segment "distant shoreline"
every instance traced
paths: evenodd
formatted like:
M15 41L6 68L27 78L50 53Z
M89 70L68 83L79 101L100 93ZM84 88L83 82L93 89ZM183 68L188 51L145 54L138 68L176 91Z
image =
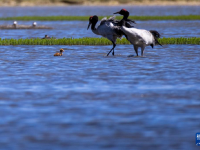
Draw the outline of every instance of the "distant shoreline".
M50 3L42 3L27 2L17 3L13 1L14 2L5 3L1 3L0 1L0 7L11 7L20 6L22 7L31 6L35 7L33 6L74 6L78 5L85 6L117 6L121 5L141 6L200 6L200 0L199 2L195 1L189 1L191 2L185 1L175 1L177 2L171 1L152 1L154 2L148 0L140 2L123 3L123 4L118 2L118 1L100 2L91 2L87 1L83 3L78 3L74 5L73 5L66 3L62 3L58 2L54 3L48 2Z

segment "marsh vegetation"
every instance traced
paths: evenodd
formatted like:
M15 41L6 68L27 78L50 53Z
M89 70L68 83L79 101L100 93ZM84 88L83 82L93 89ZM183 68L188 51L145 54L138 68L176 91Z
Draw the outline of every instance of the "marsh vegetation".
M112 44L108 39L104 38L91 38L87 37L85 38L71 38L53 39L55 38L49 39L42 39L38 38L34 39L0 39L0 45L110 45ZM159 42L164 45L169 44L189 44L200 45L200 39L199 37L185 38L179 37L181 38L161 38L160 37ZM125 39L127 38L123 38L120 40L121 39L117 39L117 44L125 45L126 44L130 44L130 42Z
M82 21L88 21L88 16L20 16L16 17L1 17L0 20L13 20L30 21L34 20L41 21L77 21L75 20ZM143 21L150 20L200 20L200 15L184 15L180 16L129 16L130 19L135 20ZM115 16L117 17L115 18L119 20L123 18L120 16L119 16ZM99 19L101 19L106 16L99 16ZM109 15L108 17L110 17Z

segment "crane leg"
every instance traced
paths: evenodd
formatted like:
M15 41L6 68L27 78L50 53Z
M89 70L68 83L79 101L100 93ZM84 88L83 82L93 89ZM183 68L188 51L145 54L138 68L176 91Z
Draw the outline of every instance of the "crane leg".
M143 45L141 48L141 56L143 56L145 47Z
M110 53L111 51L113 56L114 56L114 49L116 45L113 41L112 44L113 42L113 47L109 52L107 55L107 57ZM113 52L112 53L112 51L113 51Z
M138 55L138 47L134 45L134 49L136 53L137 57Z

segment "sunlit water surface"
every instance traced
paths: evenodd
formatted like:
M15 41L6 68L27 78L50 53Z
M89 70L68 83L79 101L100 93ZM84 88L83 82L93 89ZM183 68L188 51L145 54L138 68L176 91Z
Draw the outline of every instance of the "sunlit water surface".
M194 149L198 149L195 144L195 133L199 131L200 123L199 119L200 101L200 62L199 58L200 54L200 46L194 45L164 45L164 48L158 46L153 49L149 47L146 48L144 57L126 57L131 54L135 55L131 45L118 45L115 51L116 56L105 56L111 47L111 46L1 46L0 57L0 110L1 119L0 124L0 149L81 149L86 148L90 150L99 149L134 149L138 150L149 149L179 149L183 150ZM63 47L65 51L63 57L54 57L53 53Z

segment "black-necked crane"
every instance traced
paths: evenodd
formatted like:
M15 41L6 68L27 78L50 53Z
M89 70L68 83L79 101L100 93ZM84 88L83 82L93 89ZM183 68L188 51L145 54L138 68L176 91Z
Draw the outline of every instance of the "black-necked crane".
M97 28L95 27L97 22L98 22L98 16L94 15L89 18L89 24L87 29L89 29L89 28L91 24L91 29L94 34L100 35L106 38L112 42L113 46L113 48L108 52L107 56L109 55L111 51L113 51L112 53L114 56L114 49L116 45L116 40L117 38L121 38L123 35L121 31L120 30L120 26L116 26L115 23L114 17L108 18L110 19L104 18L102 19L100 24Z
M157 44L161 45L162 46L158 41L158 38L160 38L160 34L157 31L153 30L148 31L143 29L129 28L126 27L125 24L126 23L125 20L122 20L122 24L120 30L123 32L127 39L132 45L133 43L134 49L135 50L137 57L138 55L138 47L141 47L141 54L143 57L145 47L150 45L152 48Z
M136 25L135 21L128 19L129 15L129 11L126 10L126 9L122 9L119 11L114 13L114 14L118 14L123 15L123 18L121 21L117 21L117 25L123 24L122 23L122 21L123 20L127 21L125 22L125 26L129 28L133 27L135 27L130 24L131 23L135 23Z

